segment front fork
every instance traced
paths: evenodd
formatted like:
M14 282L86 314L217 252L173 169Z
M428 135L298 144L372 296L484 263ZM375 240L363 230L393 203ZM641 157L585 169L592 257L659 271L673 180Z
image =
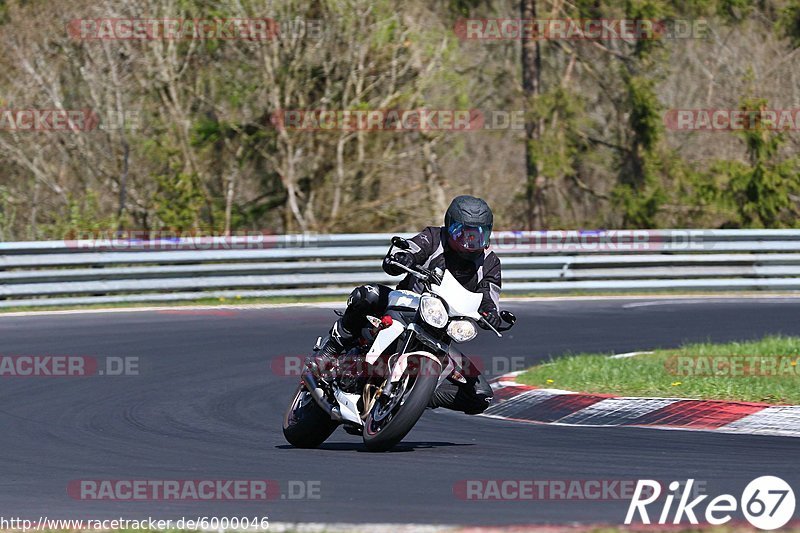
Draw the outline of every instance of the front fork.
M386 385L381 392L379 398L384 401L390 400L394 384L393 379L401 377L395 375L398 371L397 364L405 364L403 358L409 351L412 340L416 339L421 343L432 349L431 352L423 351L413 352L434 359L441 364L443 369L445 365L441 357L442 353L446 359L449 352L449 346L435 339L429 335L420 327L413 323L407 327L402 350L396 354L394 363L389 365L389 374ZM404 372L406 366L401 370Z
M403 347L396 356L393 356L389 359L395 359L394 363L389 365L389 374L387 377L387 381L386 385L382 390L379 399L385 401L390 399L393 388L393 384L392 377L394 373L395 364L397 365L401 357L408 351L413 335L413 330L407 329L405 334L405 338L403 342Z

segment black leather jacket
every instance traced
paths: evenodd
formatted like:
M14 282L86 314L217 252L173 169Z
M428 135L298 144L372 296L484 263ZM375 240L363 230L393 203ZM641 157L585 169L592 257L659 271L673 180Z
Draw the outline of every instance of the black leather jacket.
M480 310L499 312L499 297L501 286L501 262L494 252L487 250L474 260L464 259L448 247L446 230L442 227L428 227L410 240L411 248L408 252L412 253L417 264L430 269L440 268L449 270L458 281L470 291L483 293L483 299ZM398 284L397 288L419 292L422 288L414 276L408 275ZM404 271L383 263L383 270L391 275L399 275Z

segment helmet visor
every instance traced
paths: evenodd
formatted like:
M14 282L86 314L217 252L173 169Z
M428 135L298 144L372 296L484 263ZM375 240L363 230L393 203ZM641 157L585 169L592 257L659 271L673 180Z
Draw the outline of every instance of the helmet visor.
M476 251L485 249L489 244L492 229L492 225L472 226L466 225L460 222L452 222L448 228L448 232L451 244L464 251Z

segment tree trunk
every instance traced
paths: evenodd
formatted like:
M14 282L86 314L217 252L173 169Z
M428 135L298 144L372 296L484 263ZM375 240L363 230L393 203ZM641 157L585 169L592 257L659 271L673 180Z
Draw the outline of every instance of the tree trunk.
M433 146L436 141L435 139L426 139L422 147L422 151L424 160L423 165L423 172L428 190L429 199L434 217L440 216L447 209L447 204L443 182L440 171L436 153Z
M127 183L129 171L129 162L130 148L126 138L123 134L121 141L123 150L122 159L122 166L123 166L119 184L119 202L117 215L118 231L122 231L124 228L124 223L123 218L126 212L127 194Z
M523 33L522 46L522 77L523 93L525 97L525 121L526 141L525 146L526 168L526 212L527 229L531 231L535 227L543 225L543 215L541 207L543 203L542 192L539 188L537 181L539 172L538 165L533 153L533 143L537 142L541 134L541 125L538 118L533 116L532 105L535 98L540 93L541 53L539 40L526 38ZM537 11L536 0L520 0L520 7L521 19L530 20L537 18Z

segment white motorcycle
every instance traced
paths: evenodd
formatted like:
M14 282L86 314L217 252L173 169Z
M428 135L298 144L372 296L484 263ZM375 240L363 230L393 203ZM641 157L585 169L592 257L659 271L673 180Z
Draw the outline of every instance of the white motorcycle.
M461 362L463 357L452 344L468 342L477 336L477 323L482 323L499 337L514 325L516 317L506 310L499 314L507 326L493 328L478 312L483 296L463 287L449 271L431 271L421 267L408 267L394 260L392 254L395 248L406 250L411 246L405 239L394 237L387 255L388 262L418 278L424 288L421 294L397 289L391 292L384 317L367 317L371 325L361 333L364 344L337 358L333 366L320 380L309 370L304 373L284 418L283 433L288 442L296 447L313 448L322 444L340 424L349 433L362 436L366 448L371 451L387 451L400 442L416 423L429 403L436 388L444 379L466 382ZM319 338L315 350L319 349Z

